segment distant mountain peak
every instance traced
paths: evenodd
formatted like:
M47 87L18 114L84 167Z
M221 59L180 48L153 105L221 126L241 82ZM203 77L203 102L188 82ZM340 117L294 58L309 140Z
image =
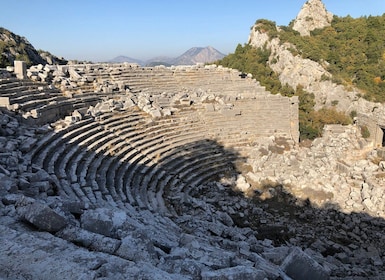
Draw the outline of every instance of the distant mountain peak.
M310 35L311 30L319 29L330 26L333 18L333 13L328 12L322 0L308 0L303 6L296 18L294 22L293 29L299 32L303 36Z
M225 55L214 48L210 46L206 46L208 47L195 47L191 48L184 53L180 56L176 58L173 62L174 65L189 65L199 63L206 63L213 62L217 60L222 59Z
M144 62L138 59L133 58L121 55L120 55L108 61L108 62L113 63L126 63L124 62L131 63L135 63L140 65L144 64L142 63Z
M164 65L168 66L171 65L194 65L198 63L208 63L216 61L226 56L220 52L212 46L208 46L206 47L193 47L191 48L181 55L175 58L163 56L156 57L145 61L140 60L125 56L118 56L112 59L107 62L114 63L122 63L126 62L131 63L136 63L140 65L149 65L147 66Z

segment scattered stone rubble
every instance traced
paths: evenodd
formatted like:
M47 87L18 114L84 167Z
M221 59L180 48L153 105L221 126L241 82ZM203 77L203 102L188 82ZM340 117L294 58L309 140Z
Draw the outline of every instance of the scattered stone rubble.
M321 279L381 279L385 270L384 201L385 158L380 150L372 150L371 145L362 138L355 126L327 126L323 137L315 140L310 147L300 147L295 143L275 137L257 139L244 165L238 168L238 174L192 189L189 194L177 192L165 198L167 208L174 209L173 213L152 212L141 207L125 203L123 208L109 204L96 205L62 196L62 182L57 176L30 162L26 155L37 142L56 130L55 124L38 126L25 126L11 111L1 110L0 118L0 279L54 278L67 279ZM75 111L64 120L67 126L81 122L85 117L96 118L104 113L123 111L135 105L155 118L169 117L179 104L194 104L197 100L215 102L215 106L225 106L227 101L206 91L186 92L170 95L164 92L163 96L174 100L169 107L158 105L152 93L135 94L129 88L119 98L105 100L89 108L87 116Z
M276 139L272 138L260 145L249 161L254 171L248 174L251 182L261 183L265 181L286 186L291 193L302 199L309 199L318 206L324 206L331 203L346 213L365 211L373 216L385 218L383 202L385 192L384 177L385 173L383 168L384 162L381 156L381 150L372 150L372 144L360 137L359 127L351 126L330 125L325 127L322 139L316 139L309 148L292 149L285 152L285 146Z
M7 112L2 112L0 116L1 122L1 161L0 165L1 191L1 239L2 248L0 276L5 279L22 279L40 276L68 279L125 279L129 278L178 279L381 279L385 260L383 231L384 227L382 198L384 185L383 180L384 159L380 160L376 151L365 152L365 141L358 135L355 127L327 128L323 137L314 141L311 147L287 150L285 143L279 143L279 139L270 138L256 146L249 160L254 169L233 182L214 183L196 190L191 199L180 204L177 217L169 217L128 206L125 210L102 206L95 208L82 202L67 200L57 195L57 183L45 170L36 168L23 158L23 152L28 151L40 134L50 132L50 126L36 127L26 127L19 123L16 118ZM229 186L235 183L249 198ZM341 162L347 170L335 172ZM266 188L266 180L270 180L270 188ZM250 196L251 189L255 195Z

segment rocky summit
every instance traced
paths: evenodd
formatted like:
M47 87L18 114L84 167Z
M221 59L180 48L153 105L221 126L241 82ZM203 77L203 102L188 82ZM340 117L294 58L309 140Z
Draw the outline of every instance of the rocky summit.
M325 6L321 0L308 0L303 6L301 10L294 21L293 29L299 32L303 36L310 35L310 31L330 26L331 22L333 18L333 14L327 11Z

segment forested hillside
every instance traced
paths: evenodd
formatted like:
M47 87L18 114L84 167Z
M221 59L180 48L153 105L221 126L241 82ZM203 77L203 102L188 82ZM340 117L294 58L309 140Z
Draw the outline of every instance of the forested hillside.
M258 28L269 35L270 39L279 38L281 43L290 43L294 46L289 50L294 54L318 62L328 71L332 74L332 78L325 76L324 79L331 79L336 83L349 87L356 87L363 93L363 97L371 101L385 102L385 15L375 17L371 16L358 18L334 16L331 26L325 28L312 31L310 36L302 36L296 31L292 29L293 24L277 27L274 22L264 19L258 20L254 28ZM300 99L300 130L302 139L307 138L311 139L320 135L324 124L331 123L350 123L349 117L340 113L333 108L325 108L317 112L313 110L314 103L312 94L306 92L300 87L294 89L280 83L278 77L268 64L275 61L269 61L270 51L266 48L254 48L247 44L243 45L239 44L234 52L216 63L216 64L238 69L244 72L250 73L270 91L274 94L279 93L287 96L298 95Z

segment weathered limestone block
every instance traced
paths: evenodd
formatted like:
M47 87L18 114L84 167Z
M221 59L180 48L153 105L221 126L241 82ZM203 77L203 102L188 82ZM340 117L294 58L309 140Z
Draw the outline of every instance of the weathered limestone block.
M290 277L297 280L306 280L310 279L315 280L327 280L330 278L325 268L324 268L307 254L303 252L300 248L296 247L287 257L281 266L282 270Z
M151 108L148 113L154 118L160 118L162 116L161 111L155 108Z
M240 175L239 175L236 183L237 185L236 184L237 189L238 189L243 192L247 192L250 187L250 186L249 182L248 184L244 176Z
M77 72L74 68L70 68L69 67L68 72L70 75L71 80L74 81L80 81L82 77L81 76L81 75L77 73Z
M126 221L127 217L126 213L122 211L113 211L109 209L101 208L93 210L88 210L83 213L81 217L81 224L82 228L92 232L104 235L110 237L116 236L118 229L123 226Z
M245 266L240 266L242 265L238 266L232 267L211 271L206 271L202 272L201 277L202 280L212 280L231 279L238 280L245 279L256 280L263 279L267 279L267 274L262 270L256 268Z
M25 220L32 224L40 230L51 232L56 232L65 227L67 223L66 219L47 206L38 202L28 203L22 203L26 200L23 200L17 204L17 212L20 217Z
M6 175L2 175L0 172L0 195L2 194L13 193L17 191L17 180Z
M374 212L376 211L376 207L370 198L367 198L363 200L362 204L370 211Z
M20 146L19 147L20 151L24 153L29 152L34 145L36 144L37 140L35 137L30 137L26 138L22 141Z
M128 235L122 239L121 244L115 254L125 259L137 262L142 261L150 262L154 264L158 262L158 258L153 242L149 239L144 231L139 230Z
M120 240L115 239L107 237L103 235L95 233L76 227L72 226L68 226L57 233L58 236L64 239L73 243L78 244L88 249L106 253L110 254L114 254L121 244Z
M0 107L6 107L10 105L10 102L9 97L0 97Z
M29 179L31 183L32 182L38 182L47 181L51 182L52 180L51 175L44 170L42 168L35 173L32 174Z
M18 79L25 79L27 77L27 73L26 64L24 61L14 61L14 70L16 75Z

